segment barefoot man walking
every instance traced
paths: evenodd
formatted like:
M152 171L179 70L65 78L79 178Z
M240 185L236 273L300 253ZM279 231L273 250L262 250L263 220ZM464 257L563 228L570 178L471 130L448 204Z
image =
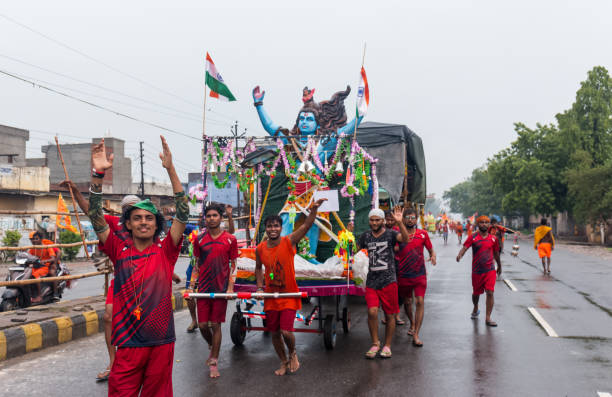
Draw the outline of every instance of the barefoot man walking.
M502 270L499 252L499 240L488 232L490 225L490 219L486 216L481 216L477 218L478 232L468 236L456 259L459 262L469 247L472 247L472 284L473 288L472 301L474 306L471 315L471 319L476 319L480 312L478 308L479 296L486 292L486 317L485 321L487 326L496 327L497 323L491 320L491 315L494 304L494 291L496 279L496 274L495 263L497 263L497 275L501 275Z
M263 222L268 239L260 243L256 249L256 278L257 292L284 293L299 292L295 276L294 259L298 243L306 234L314 222L318 209L326 199L321 199L311 205L309 214L301 226L287 236L281 237L282 225L282 219L276 215L268 216ZM267 329L272 335L273 346L281 362L280 368L274 372L279 376L285 375L287 371L294 373L299 369L300 364L296 352L294 330L293 326L297 311L301 308L301 298L279 298L277 299L265 299L264 304Z

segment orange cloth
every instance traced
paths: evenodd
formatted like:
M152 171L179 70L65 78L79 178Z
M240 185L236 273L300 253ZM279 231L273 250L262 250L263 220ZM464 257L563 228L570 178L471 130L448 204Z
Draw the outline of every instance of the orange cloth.
M458 224L456 228L456 232L459 234L462 234L463 232L463 226L460 224Z
M51 259L51 257L56 256L56 249L52 248L38 248L36 249L29 249L28 252L30 254L36 256L40 258L41 262L44 261ZM47 239L43 239L41 242L41 245L51 245L55 243Z
M540 258L546 257L550 258L552 253L552 244L550 243L540 243L538 246L538 253Z
M294 259L296 252L289 238L285 236L280 238L280 242L278 246L271 248L268 247L268 241L261 242L257 247L257 251L264 267L265 285L265 292L277 292L282 293L299 292L299 290L295 276ZM301 309L301 299L297 298L281 298L277 299L264 299L264 311L273 310L281 311L286 309L297 310Z
M57 248L39 248L35 249L29 249L28 252L30 254L38 257L43 265L43 266L37 269L33 269L32 274L34 278L38 278L43 277L47 275L49 271L50 263L43 263L44 261L48 261L52 257L56 256ZM50 245L54 244L54 242L44 238L41 242L41 245Z
M44 266L37 269L32 269L32 276L37 279L38 278L45 277L49 272L49 266Z

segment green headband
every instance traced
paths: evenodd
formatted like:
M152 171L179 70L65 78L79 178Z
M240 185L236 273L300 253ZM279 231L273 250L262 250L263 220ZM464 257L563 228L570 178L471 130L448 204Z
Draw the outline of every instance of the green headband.
M157 215L158 211L154 204L149 200L151 199L147 199L132 205L132 207L133 207L145 210L152 213L152 214Z

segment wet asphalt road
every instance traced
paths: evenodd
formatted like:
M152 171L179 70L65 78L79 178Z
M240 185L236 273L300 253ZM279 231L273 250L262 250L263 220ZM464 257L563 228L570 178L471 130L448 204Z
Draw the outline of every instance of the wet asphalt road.
M470 320L470 252L458 265L454 259L459 249L456 243L443 246L441 238L435 237L434 242L438 255L438 266L430 267L425 318L421 336L425 346L419 349L412 346L404 326L397 329L391 360L365 360L362 356L369 346L364 298L355 298L350 301L353 325L350 335L339 333L335 350L325 351L321 335L297 334L297 347L302 367L297 374L278 378L272 372L279 366L269 338L258 332L249 332L243 347L233 347L226 322L219 366L221 378L210 381L204 364L208 351L200 335L183 332L190 322L187 310L175 314L177 337L173 377L175 396L224 396L238 393L253 396L322 395L505 396L598 396L597 392L612 392L612 262L559 250L553 252L552 277L541 274L536 252L524 242L518 259L502 254L504 275L518 291L512 291L502 280L497 282L493 317L500 325L496 328L485 327L483 315L479 320ZM106 366L107 358L102 334L0 363L0 395L62 396L69 395L94 397L107 395L107 386L93 382L95 374ZM550 337L528 311L532 306L560 337Z

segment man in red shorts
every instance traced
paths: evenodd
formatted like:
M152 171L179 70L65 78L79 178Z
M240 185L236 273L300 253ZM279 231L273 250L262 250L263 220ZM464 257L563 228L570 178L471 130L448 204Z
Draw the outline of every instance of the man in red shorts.
M463 227L460 221L458 221L455 230L458 237L458 245L461 245L462 241Z
M304 237L315 221L318 209L326 199L321 199L310 205L308 215L302 224L289 235L281 237L282 227L282 218L277 215L268 216L263 222L268 239L261 242L256 249L256 269L255 269L257 292L282 293L300 292L295 277L294 259L299 242ZM297 356L294 331L293 326L297 310L301 309L301 298L279 298L277 299L264 299L264 307L267 329L272 335L272 342L275 350L281 362L280 368L274 372L277 376L282 376L289 372L294 373L299 369L300 364Z
M383 359L392 357L391 344L395 327L395 316L399 311L398 294L394 248L397 242L409 242L408 232L402 220L402 208L396 207L393 212L393 216L401 232L386 229L384 225L384 212L379 209L372 209L369 214L369 223L370 229L362 234L358 241L358 249L368 249L369 269L366 282L366 301L368 309L368 324L372 345L365 355L369 359L374 359L381 349L378 333L378 308L381 304L386 317L386 325L385 342L380 355Z
M499 239L488 232L490 225L490 219L486 216L481 216L477 218L478 232L469 236L455 259L459 262L469 247L472 247L472 283L473 289L472 300L474 307L470 317L475 320L480 312L478 308L479 297L484 291L486 294L486 316L485 321L487 326L496 327L497 323L491 320L491 315L494 304L494 292L496 277L495 263L497 263L497 275L501 275L502 269L499 252Z
M404 302L404 307L410 323L410 327L408 334L413 336L413 345L422 348L423 344L419 337L419 333L422 323L424 315L424 298L427 286L427 277L424 257L423 252L424 248L428 249L430 259L433 265L436 265L436 256L429 237L427 231L416 228L417 220L417 212L413 209L406 209L403 215L403 221L408 231L409 238L408 243L400 244L399 257L397 268L398 285L400 300ZM413 292L416 308L413 317L412 302Z
M233 293L234 280L231 276L236 268L236 260L238 256L237 240L233 235L221 229L221 225L223 210L219 205L209 205L205 209L206 230L198 234L193 245L193 254L197 261L196 269L198 273L197 286L197 293ZM220 376L218 369L218 360L222 338L221 323L225 322L227 306L227 299L198 299L196 304L198 325L203 337L209 345L210 353L206 363L209 367L209 377L215 378Z
M113 303L113 321L112 344L118 347L109 380L109 396L134 396L139 395L172 396L172 371L175 335L172 308L172 280L173 270L181 248L182 236L189 213L188 201L172 162L172 156L165 139L161 137L163 152L160 156L163 166L167 171L175 194L176 216L166 238L160 241L158 237L164 226L164 218L149 200L139 202L130 207L122 216L122 222L130 237L123 240L111 231L102 213L102 183L106 171L112 167L112 154L107 158L103 139L92 148L92 174L88 215L104 251L114 264L115 277Z

